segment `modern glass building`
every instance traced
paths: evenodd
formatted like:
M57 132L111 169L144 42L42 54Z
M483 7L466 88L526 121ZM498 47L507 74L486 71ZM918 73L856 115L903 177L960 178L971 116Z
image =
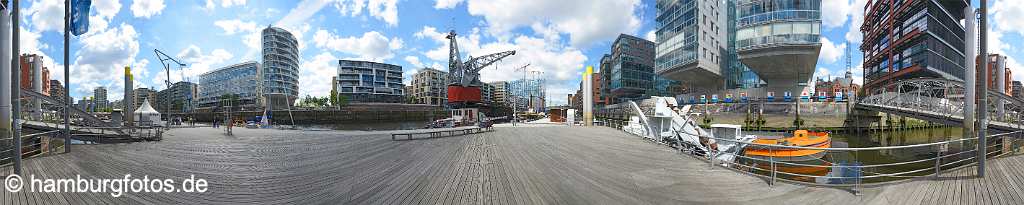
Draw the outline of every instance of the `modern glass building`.
M712 92L721 90L724 84L720 64L724 59L726 35L724 30L727 16L724 1L689 0L658 0L656 6L657 10L656 19L656 31L657 41L654 71L659 75L683 82L686 86L696 91Z
M721 63L722 73L725 84L725 89L746 89L759 87L763 85L757 74L739 60L739 55L737 49L736 33L738 30L736 25L737 21L737 3L742 0L728 0L726 3L726 11L727 15L726 32L727 37L726 46L726 52L724 55L724 59Z
M543 87L544 83L544 79L527 79L525 80L521 79L519 80L509 81L507 85L508 86L506 91L508 95L504 97L506 101L512 100L510 103L515 104L517 110L524 110L532 108L534 112L542 112L545 105L544 99L546 95L545 89Z
M735 38L735 47L739 61L746 65L762 80L766 83L768 92L776 92L778 96L783 92L790 92L796 94L803 92L814 73L821 46L820 40L821 8L820 0L741 0L736 3ZM744 69L736 69L736 71L742 73Z
M217 69L203 74L199 76L198 85L198 108L214 108L222 105L222 96L229 95L235 95L238 100L234 107L253 108L262 108L263 90L262 70L259 63L253 61L249 61Z
M193 110L197 93L198 84L182 81L180 82L176 82L169 88L157 92L157 98L160 103L152 105L158 110L163 113L182 112L188 112Z
M280 28L267 26L262 32L263 82L263 93L270 96L268 98L270 109L282 109L289 105L293 104L298 97L299 59L298 43L295 37L289 32Z
M868 1L864 8L865 14L864 21L860 28L864 36L860 49L864 54L864 90L870 93L898 80L920 77L937 77L963 81L965 61L965 29L959 22L964 19L963 11L967 6L967 2L962 0L885 1Z
M654 69L655 43L645 39L625 34L621 34L612 45L611 54L602 59L600 71L601 75L602 93L610 98L610 103L616 103L645 98L654 87L655 79Z
M337 83L334 88L338 90L340 95L347 97L350 102L368 102L399 103L403 102L404 94L404 85L402 81L402 66L374 62L362 61L339 60Z

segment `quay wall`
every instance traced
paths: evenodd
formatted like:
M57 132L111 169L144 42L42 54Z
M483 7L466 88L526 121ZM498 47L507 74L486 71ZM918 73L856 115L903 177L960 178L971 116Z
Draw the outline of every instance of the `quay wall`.
M366 103L349 104L339 109L335 108L331 109L316 109L294 108L290 111L284 109L280 110L274 110L271 114L272 120L279 123L286 122L290 123L293 119L296 124L321 124L341 122L385 122L408 121L429 121L449 117L448 112L443 107L426 105L406 104ZM236 119L247 119L264 115L263 110L241 110L230 112L207 110L201 110L193 113L172 113L171 116L191 116L200 122L211 122L215 119L223 119L224 116L229 113Z

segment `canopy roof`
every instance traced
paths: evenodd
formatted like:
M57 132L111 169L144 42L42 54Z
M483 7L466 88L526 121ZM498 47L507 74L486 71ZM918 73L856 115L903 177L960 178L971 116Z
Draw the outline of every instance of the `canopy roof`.
M144 102L134 113L139 114L161 114L155 110L150 104L148 99L147 98Z

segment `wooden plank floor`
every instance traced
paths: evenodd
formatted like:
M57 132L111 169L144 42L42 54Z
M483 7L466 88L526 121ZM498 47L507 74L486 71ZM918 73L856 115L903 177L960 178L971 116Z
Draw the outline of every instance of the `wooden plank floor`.
M845 190L781 184L769 188L763 179L716 167L669 149L607 127L540 127L518 128L499 127L493 132L472 135L408 141L391 141L388 132L289 131L236 129L234 136L226 136L211 128L174 129L159 142L78 146L69 154L25 160L25 174L34 174L38 178L74 178L79 174L84 178L116 179L130 173L134 178L171 179L179 182L190 175L210 181L207 193L127 193L119 198L109 193L10 193L1 190L2 204L715 204L1024 204L1024 157L1020 156L990 160L987 178L976 178L972 167L945 173L939 180L922 180L863 190L863 195L856 196ZM11 172L9 167L0 168L0 175Z

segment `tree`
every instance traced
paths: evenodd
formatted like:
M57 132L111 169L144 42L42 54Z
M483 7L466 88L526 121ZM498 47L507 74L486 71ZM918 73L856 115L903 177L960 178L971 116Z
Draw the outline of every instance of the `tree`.
M339 100L339 96L337 90L332 89L330 93L329 99L330 103L333 107L340 107Z

